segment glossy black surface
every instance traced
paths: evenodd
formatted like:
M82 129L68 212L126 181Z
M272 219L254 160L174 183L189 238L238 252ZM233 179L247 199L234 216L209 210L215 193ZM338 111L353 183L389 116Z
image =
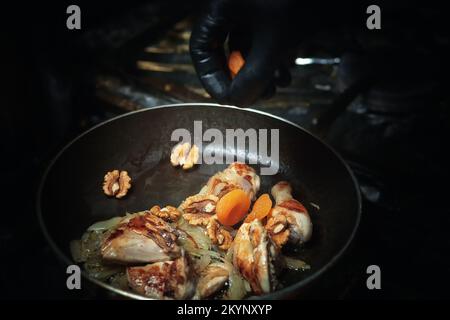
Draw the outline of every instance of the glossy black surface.
M63 150L49 169L41 187L39 208L43 225L48 238L60 250L66 261L70 261L69 244L71 240L79 238L88 226L97 221L131 212L145 210L154 205L177 205L186 197L197 193L210 176L226 166L201 164L189 172L172 167L169 160L171 148L177 143L171 141L172 132L179 128L186 128L193 134L194 121L202 119L203 129L215 128L225 133L225 129L279 129L279 173L273 176L261 176L262 183L261 192L269 192L272 185L281 180L288 180L294 188L294 194L310 211L314 226L314 234L311 242L299 250L297 255L311 264L311 270L303 273L286 273L280 278L286 287L293 286L298 290L328 268L342 252L353 236L359 222L360 208L359 190L347 166L332 150L319 140L299 127L276 118L249 110L208 105L179 105L169 107L155 108L129 114L114 119L94 128L81 136ZM132 189L123 200L110 199L104 195L101 187L104 173L113 169L127 170L132 178ZM286 288L282 294L292 293L292 288ZM310 203L319 204L320 210L313 208ZM273 298L282 297L276 293Z

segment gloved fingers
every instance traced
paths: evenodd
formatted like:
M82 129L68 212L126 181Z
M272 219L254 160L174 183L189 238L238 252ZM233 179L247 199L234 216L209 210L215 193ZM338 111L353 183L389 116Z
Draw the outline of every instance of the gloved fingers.
M260 98L263 99L268 99L272 97L276 92L276 86L285 87L289 85L291 81L291 75L287 63L283 62L274 70L273 78L270 82L268 86L263 92ZM239 51L243 56L245 61L247 61L250 49L250 45L252 42L252 32L247 32L243 33L238 31L246 28L241 26L236 28L230 33L229 42L229 46L230 52L235 51Z
M208 93L215 99L221 103L227 103L228 90L231 82L224 50L224 43L228 34L230 21L229 16L231 9L228 1L224 0L222 1L215 1L211 2L206 11L200 18L193 28L190 40L190 51L194 66L202 84Z
M247 106L253 103L264 95L265 91L274 84L274 75L278 62L278 44L275 38L270 33L262 32L254 35L250 49L248 53L245 57L245 64L233 80L230 87L229 94L229 99L232 104L239 106Z
M262 96L265 91L273 81L273 68L270 64L270 61L258 58L251 54L250 54L247 59L244 66L232 81L229 92L229 99L232 104L239 106L247 106L253 103Z
M240 24L240 25L234 27L229 36L228 44L230 52L234 51L238 51L242 54L244 58L248 55L252 41L252 33L248 30L248 26ZM245 32L242 31L245 30Z

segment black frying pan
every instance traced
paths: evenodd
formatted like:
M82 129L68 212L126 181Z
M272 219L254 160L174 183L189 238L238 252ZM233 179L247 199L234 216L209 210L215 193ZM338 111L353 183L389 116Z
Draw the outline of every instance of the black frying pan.
M86 228L94 222L149 208L153 205L177 205L187 196L197 193L210 176L227 165L199 165L187 172L171 166L169 159L171 149L176 143L170 141L173 130L177 128L185 128L193 132L194 120L202 120L203 129L216 128L223 132L228 128L280 129L279 172L273 176L261 176L261 192L269 192L272 185L281 180L287 180L293 185L294 196L310 210L314 226L313 239L303 248L299 248L297 255L310 264L312 269L304 272L284 272L280 279L285 288L272 293L264 298L281 298L303 289L327 270L343 253L351 241L359 224L361 204L359 190L353 174L343 160L323 142L295 124L259 111L211 104L179 104L152 108L130 113L105 122L89 130L74 140L59 153L47 170L42 181L38 196L38 213L46 237L61 258L68 264L72 264L69 249L70 241L81 237ZM132 188L126 198L119 200L108 198L104 195L101 187L104 174L113 169L127 170L132 178ZM128 297L137 298L143 297L116 289L95 279L91 279L95 284ZM320 205L319 210L310 203ZM259 172L259 165L254 166Z

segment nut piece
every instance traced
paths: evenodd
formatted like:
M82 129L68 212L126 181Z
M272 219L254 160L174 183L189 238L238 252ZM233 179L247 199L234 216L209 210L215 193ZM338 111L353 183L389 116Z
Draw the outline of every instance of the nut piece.
M212 215L215 213L215 208L218 200L219 200L217 196L211 195L204 195L196 194L198 195L191 196L186 199L182 203L179 208L185 213L193 213L199 214L206 213Z
M205 227L208 225L209 221L212 217L213 216L209 214L195 213L186 213L182 215L184 219L185 220L190 224L194 226L201 226Z
M265 228L269 234L269 235L276 245L279 247L283 246L288 240L290 232L288 228L287 229L288 224L288 220L287 220L286 216L280 214L280 215L273 216L269 218L265 226Z
M179 208L183 213L183 217L188 223L192 225L196 225L207 226L211 217L215 214L215 210L218 199L215 195L204 195L199 194L189 197L184 201L183 201Z
M173 148L171 153L170 160L172 165L175 166L183 165L187 156L188 156L190 148L190 144L188 143L184 143L182 144L178 144Z
M192 168L197 162L199 158L199 148L194 144L190 150L189 153L185 159L185 163L184 163L182 168L185 170Z
M176 145L172 150L170 158L171 164L174 166L181 166L185 170L192 168L197 162L199 158L199 148L194 144L191 149L191 144L185 143Z
M218 245L219 248L223 250L228 250L230 247L233 240L231 233L222 226L220 224L217 220L215 216L210 219L208 224L207 227L207 234L214 244Z
M173 222L178 220L181 215L180 210L179 212L177 208L171 206L167 206L161 209L159 206L154 206L150 209L150 213L151 213L168 222Z
M104 193L108 196L114 196L119 199L125 196L131 187L131 179L129 176L127 171L114 170L107 173L104 177L103 189Z
M276 234L277 234L282 231L285 227L282 223L280 223L276 225L275 226L273 229L273 233Z
M183 217L189 224L199 226L206 226L208 225L210 220L213 216L208 214L194 214L186 213L182 215L184 216Z

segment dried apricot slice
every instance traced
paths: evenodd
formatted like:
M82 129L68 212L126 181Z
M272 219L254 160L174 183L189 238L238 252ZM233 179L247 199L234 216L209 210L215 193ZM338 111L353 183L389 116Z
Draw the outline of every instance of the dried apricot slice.
M269 195L267 193L262 195L255 201L252 210L245 220L246 223L249 222L253 221L255 219L261 220L267 216L271 210L272 208L272 200L271 200Z
M244 218L248 211L250 207L250 199L245 192L241 189L234 189L223 196L217 203L216 207L216 211L217 217L220 223L227 226L231 226L236 224Z

